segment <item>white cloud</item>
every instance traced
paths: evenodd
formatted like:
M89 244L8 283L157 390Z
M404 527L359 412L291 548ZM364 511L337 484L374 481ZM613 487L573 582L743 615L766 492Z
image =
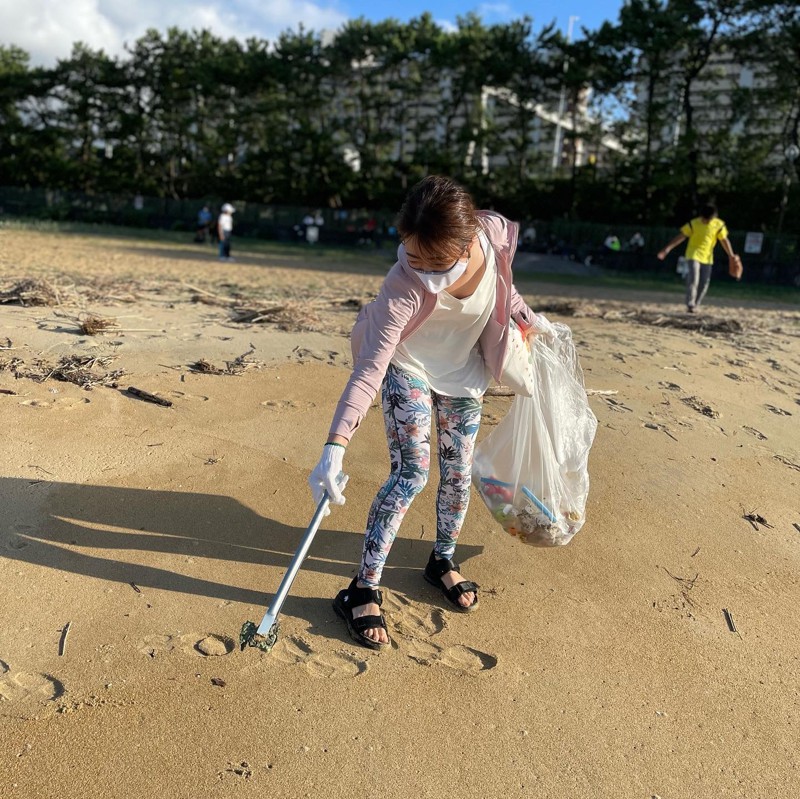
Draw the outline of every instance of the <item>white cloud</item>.
M487 20L497 19L508 20L521 16L507 3L501 2L484 2L478 6L477 13L482 19Z
M33 64L52 65L57 58L69 56L74 42L81 41L96 49L101 48L110 54L122 54L125 42L132 43L150 27L162 31L174 26L183 29L208 29L220 37L242 39L257 37L273 40L287 28L296 29L301 21L307 30L337 29L348 19L336 6L304 0L187 0L27 0L22 4L15 0L0 0L0 18L9 21L0 32L0 44L18 46L29 52Z

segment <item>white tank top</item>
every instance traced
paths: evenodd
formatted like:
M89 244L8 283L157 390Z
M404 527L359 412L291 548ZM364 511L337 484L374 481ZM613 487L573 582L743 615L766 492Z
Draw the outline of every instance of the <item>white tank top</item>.
M397 367L424 379L435 393L456 397L481 397L491 382L491 374L482 357L478 343L480 337L496 303L496 288L497 278L494 252L482 230L478 235L486 263L484 273L473 294L463 299L455 298L444 290L438 294L436 307L426 321L407 339L398 345L391 361Z

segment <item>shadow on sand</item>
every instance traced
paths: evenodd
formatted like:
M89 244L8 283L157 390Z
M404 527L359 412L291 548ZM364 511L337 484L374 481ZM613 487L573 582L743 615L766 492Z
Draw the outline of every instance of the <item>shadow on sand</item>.
M9 524L0 538L0 557L108 581L266 607L280 580L265 571L262 590L242 586L244 574L237 585L237 564L257 564L286 570L305 530L262 517L235 499L222 495L75 484L62 482L43 483L14 478L0 478L0 505ZM325 528L335 514L327 517L315 539L302 570L338 576L343 587L355 573L363 539L360 534ZM432 543L399 537L394 544L385 582L390 588L415 597L431 596L420 576ZM283 611L317 625L331 616L330 598L295 598L289 597ZM216 569L222 580L204 579L176 570L176 557L231 562ZM15 519L31 518L20 504L31 491L47 491L43 513L30 523L13 525ZM463 561L481 552L481 546L460 545L459 558Z

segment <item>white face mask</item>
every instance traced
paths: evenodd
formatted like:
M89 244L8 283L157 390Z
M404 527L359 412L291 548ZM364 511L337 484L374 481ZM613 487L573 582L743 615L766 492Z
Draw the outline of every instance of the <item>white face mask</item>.
M413 270L415 275L429 292L436 294L448 288L461 278L465 274L468 263L468 259L461 261L457 261L450 269L439 272L422 272L417 270Z

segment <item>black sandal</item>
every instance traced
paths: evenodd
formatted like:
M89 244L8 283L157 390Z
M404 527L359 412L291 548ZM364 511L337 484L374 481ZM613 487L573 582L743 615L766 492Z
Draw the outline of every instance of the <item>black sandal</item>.
M454 610L461 613L469 613L476 609L478 604L478 585L472 581L464 580L447 589L441 578L446 574L452 571L459 571L459 566L450 559L436 559L435 553L432 552L423 573L424 579L432 585L439 588ZM458 601L459 597L468 592L475 592L475 598L471 605L464 607Z
M352 609L370 603L375 603L380 607L382 603L382 594L379 589L357 587L357 578L354 578L348 588L339 591L333 602L333 607L336 613L346 622L351 638L358 643L371 649L380 650L391 645L391 637L386 643L373 640L364 634L366 630L373 628L382 628L388 632L383 614L377 615L370 615L353 618Z

